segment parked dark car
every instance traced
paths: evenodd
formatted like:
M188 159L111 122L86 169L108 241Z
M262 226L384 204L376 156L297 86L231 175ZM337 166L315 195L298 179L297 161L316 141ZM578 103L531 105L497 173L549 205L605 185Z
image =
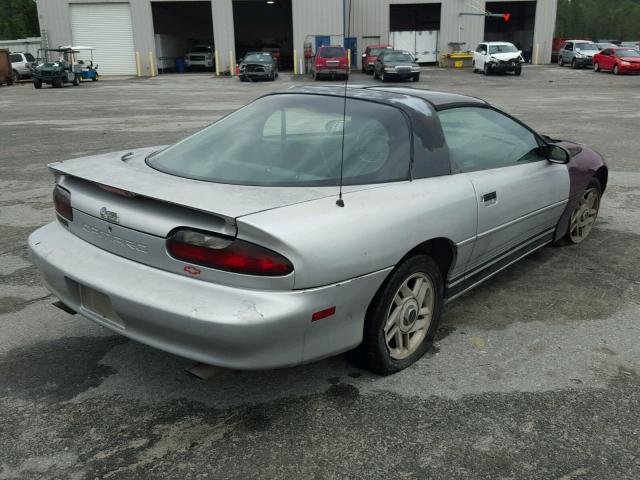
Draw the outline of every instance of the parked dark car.
M278 77L278 66L277 62L269 52L248 52L239 65L240 72L239 77L241 81L245 81L259 79L267 79L273 81Z
M397 50L384 50L379 54L374 67L374 78L379 79L385 82L391 79L411 79L414 81L419 81L420 75L420 67L413 56L409 52Z
M317 49L312 68L312 75L315 80L325 77L341 77L348 79L350 70L348 62L346 50L341 46L322 46Z

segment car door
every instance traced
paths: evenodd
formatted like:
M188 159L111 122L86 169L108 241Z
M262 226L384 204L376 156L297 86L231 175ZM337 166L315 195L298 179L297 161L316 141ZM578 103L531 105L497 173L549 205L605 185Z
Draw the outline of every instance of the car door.
M566 166L549 162L541 153L541 140L529 129L501 112L485 107L460 107L440 111L439 116L449 150L453 168L468 178L475 190L478 209L477 233L472 252L465 274L466 280L490 272L490 268L529 249L552 240L556 225L565 208L569 194L569 174Z
M600 67L607 70L613 70L614 65L615 61L614 51L610 48L604 50L599 57Z
M562 56L565 63L571 63L573 56L573 42L567 42L562 52Z

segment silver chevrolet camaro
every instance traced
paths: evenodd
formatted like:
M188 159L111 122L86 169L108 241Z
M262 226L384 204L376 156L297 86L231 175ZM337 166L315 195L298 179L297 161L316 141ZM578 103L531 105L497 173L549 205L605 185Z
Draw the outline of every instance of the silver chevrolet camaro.
M264 369L305 363L353 349L366 367L385 375L409 366L428 350L445 304L530 253L552 242L580 243L592 229L607 181L607 168L601 156L584 146L541 135L478 98L408 88L356 87L303 87L266 95L174 145L97 155L49 165L57 180L53 195L58 220L31 233L29 248L45 284L67 311L76 312L118 333L163 350L209 364L238 369Z

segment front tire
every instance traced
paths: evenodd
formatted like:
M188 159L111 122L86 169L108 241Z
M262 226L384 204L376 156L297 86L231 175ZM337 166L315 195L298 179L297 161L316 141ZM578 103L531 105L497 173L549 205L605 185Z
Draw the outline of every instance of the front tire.
M42 84L41 80L37 78L33 78L33 84L35 89L41 89L42 85Z
M52 86L55 88L62 88L63 86L63 81L61 77L57 77L52 80Z
M602 188L598 179L593 178L590 182L585 190L581 199L571 215L569 225L568 231L565 237L566 242L572 244L578 244L585 240L591 232L598 216L602 192Z
M380 78L383 83L385 83L389 80L388 79L385 75L384 70L382 73L381 71Z
M616 64L613 69L613 73L614 75L618 75L620 74L619 70L619 66Z
M434 261L428 255L416 255L402 262L389 277L377 293L367 312L362 343L358 350L360 359L368 369L381 375L386 375L397 372L408 367L419 359L428 351L438 326L442 310L444 286L441 271Z
M485 62L483 69L483 73L486 77L487 76L490 74L489 65L486 63Z
M594 72L600 72L600 67L599 62L595 62L594 67Z
M571 63L571 68L575 70L576 69L578 68L577 63L575 59L573 59Z
M517 76L521 76L522 72L522 67L517 67L514 71L514 75Z
M419 82L420 78L420 74L415 74L417 75L414 75L412 79L414 83L415 82Z

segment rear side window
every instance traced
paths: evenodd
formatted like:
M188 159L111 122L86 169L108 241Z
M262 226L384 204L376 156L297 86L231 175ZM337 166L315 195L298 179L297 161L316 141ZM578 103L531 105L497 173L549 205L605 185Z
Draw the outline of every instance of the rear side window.
M25 53L25 58L30 62L34 62L35 60L35 59L31 53Z
M22 56L18 54L11 54L10 57L10 61L13 63L22 62Z
M346 56L346 52L343 48L339 47L326 47L321 49L320 50L320 58L327 58L344 57Z
M452 161L457 168L464 172L501 168L545 159L539 152L539 144L534 134L528 129L501 113L488 108L465 107L446 110L438 113Z
M343 116L344 102L343 98L321 95L282 94L264 97L226 117L200 132L147 159L149 166L170 174L212 182L245 185L278 186L337 186L339 182L344 128L344 164L343 177L345 186L406 180L409 176L411 152L410 126L403 113L395 107L362 100L348 99L346 107L346 116Z

